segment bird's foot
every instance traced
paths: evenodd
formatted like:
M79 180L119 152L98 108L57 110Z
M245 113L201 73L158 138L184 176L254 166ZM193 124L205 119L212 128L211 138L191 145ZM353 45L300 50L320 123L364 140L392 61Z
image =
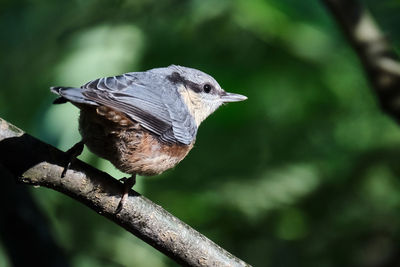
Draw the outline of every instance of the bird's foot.
M68 154L69 158L68 162L67 163L64 167L64 169L61 175L61 178L65 177L66 173L67 172L71 165L82 152L84 148L84 143L85 142L81 141L77 143L66 152Z
M123 194L118 205L115 213L117 214L118 213L122 210L124 204L129 194L129 190L135 185L136 181L136 174L133 174L130 178L126 178L126 177L120 179L123 183L124 188L123 189Z
M124 177L122 178L120 178L119 181L121 181L123 184L129 179L131 178Z

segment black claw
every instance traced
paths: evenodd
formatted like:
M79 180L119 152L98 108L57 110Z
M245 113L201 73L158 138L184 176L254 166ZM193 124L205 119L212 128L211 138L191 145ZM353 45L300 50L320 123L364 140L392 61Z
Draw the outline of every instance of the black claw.
M119 203L115 212L115 214L119 213L122 209L125 202L129 194L129 190L135 185L136 181L136 175L134 174L129 178L125 178L125 177L119 180L123 181L124 191Z
M122 201L122 197L119 203L115 212L115 214L118 214L122 209L123 204Z
M69 158L68 162L67 163L64 168L63 172L61 174L61 178L65 177L66 173L75 159L81 154L84 148L84 143L85 142L81 141L77 143L66 152L68 154Z
M74 159L70 159L66 166L64 168L61 174L61 178L64 178L68 169L69 169L73 160Z
M128 179L127 177L124 177L118 180L120 181L124 184Z

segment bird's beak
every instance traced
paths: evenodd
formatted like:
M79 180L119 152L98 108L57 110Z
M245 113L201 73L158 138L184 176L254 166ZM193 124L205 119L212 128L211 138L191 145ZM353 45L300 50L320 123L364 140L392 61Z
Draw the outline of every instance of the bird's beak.
M247 99L247 97L243 95L237 94L226 92L222 95L221 96L221 101L225 103L232 102L234 102L243 101Z

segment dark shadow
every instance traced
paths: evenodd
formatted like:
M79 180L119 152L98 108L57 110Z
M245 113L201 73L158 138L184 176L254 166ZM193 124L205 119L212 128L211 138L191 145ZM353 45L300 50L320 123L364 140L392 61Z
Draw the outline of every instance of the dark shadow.
M27 134L21 135L23 136L7 138L1 141L0 142L0 163L10 171L14 175L18 177L22 175L27 170L41 162L48 162L54 164L66 163L68 161L68 157L64 155L58 150L38 140Z
M61 267L70 266L68 258L62 249L57 243L54 238L48 220L37 205L32 197L30 192L26 186L17 185L13 176L0 163L0 175L2 179L2 185L0 191L0 207L2 214L0 221L0 237L9 259L12 266L54 266Z
M70 160L68 154L59 150L58 149L39 140L27 134L21 135L23 136L7 138L1 141L0 142L0 163L13 175L17 178L21 177L26 171L40 163L45 162L63 167ZM105 185L107 185L103 187L108 189L107 193L111 195L120 195L122 191L122 185L120 182L109 175L77 159L73 161L73 162L69 169L78 171L91 178L93 182ZM63 187L53 189L69 194L69 192L63 192ZM135 192L131 191L131 194L139 195ZM59 179L68 179L68 175L65 177Z
M0 219L0 235L11 261L14 266L28 266L33 264L36 266L69 266L67 258L52 236L49 223L35 203L27 187L22 185L17 184L23 174L31 168L42 162L46 162L63 167L69 159L68 155L61 151L27 134L21 136L8 138L0 141L0 175L3 181L0 197L0 208L2 211L2 215ZM121 195L122 191L122 185L119 181L89 165L76 159L72 164L70 169L75 169L89 177L94 183L103 184L102 187L107 189L108 195ZM65 192L65 189L56 187L55 189L71 196L72 192ZM131 190L130 195L140 195ZM58 179L69 179L68 176ZM82 198L81 202L86 202Z

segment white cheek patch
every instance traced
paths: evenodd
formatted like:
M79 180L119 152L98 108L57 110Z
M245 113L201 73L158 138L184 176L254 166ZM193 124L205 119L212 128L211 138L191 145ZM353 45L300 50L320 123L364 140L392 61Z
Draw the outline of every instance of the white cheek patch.
M179 85L178 90L179 92L182 97L182 99L188 108L191 115L193 116L197 126L199 126L201 122L211 114L218 106L212 105L202 100L200 94L197 93L189 89L188 89L183 85Z

